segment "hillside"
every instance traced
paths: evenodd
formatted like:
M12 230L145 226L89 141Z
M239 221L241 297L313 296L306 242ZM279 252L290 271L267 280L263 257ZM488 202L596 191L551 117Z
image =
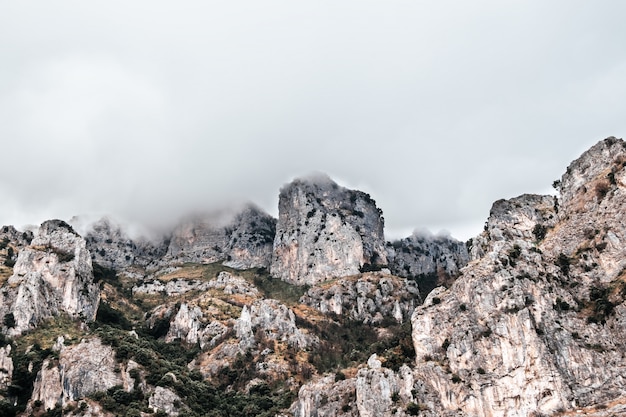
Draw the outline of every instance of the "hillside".
M618 415L626 411L623 325L626 321L626 228L624 220L626 172L626 145L621 139L606 138L581 155L555 183L559 196L526 195L494 203L483 232L466 243L443 237L416 234L395 242L385 242L383 212L368 194L341 187L325 176L297 179L280 190L278 220L250 205L233 214L209 213L184 219L170 233L155 241L132 239L112 219L99 220L81 237L70 224L60 220L45 221L34 235L6 226L0 229L0 313L3 318L0 340L0 415L13 416L318 416L439 416Z

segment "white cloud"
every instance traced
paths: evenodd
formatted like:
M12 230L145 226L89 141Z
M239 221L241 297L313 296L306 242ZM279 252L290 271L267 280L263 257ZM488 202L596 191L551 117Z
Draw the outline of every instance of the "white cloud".
M527 192L540 192L562 173L569 162L592 143L609 135L621 136L626 126L623 73L626 59L622 43L626 30L620 19L626 10L622 2L540 1L417 2L407 1L282 1L82 2L69 0L31 4L7 3L0 13L0 126L3 162L0 166L0 223L39 222L48 217L66 217L85 212L106 212L138 221L170 219L190 209L211 208L250 198L275 214L278 188L294 177L322 170L349 186L366 188L384 211L389 231L412 230L421 226L465 236L468 229L483 223L494 200Z

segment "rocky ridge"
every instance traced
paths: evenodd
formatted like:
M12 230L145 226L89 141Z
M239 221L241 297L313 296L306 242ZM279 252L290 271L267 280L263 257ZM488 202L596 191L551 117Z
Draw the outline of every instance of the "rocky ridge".
M340 279L311 288L305 295L301 297L300 302L313 308L325 314L332 314L363 322L367 324L378 324L385 320L394 320L399 323L409 319L414 309L421 301L417 284L412 280L403 279L387 274L376 272Z
M0 297L0 314L4 319L4 331L10 335L18 335L27 330L32 328L45 319L63 313L88 321L95 319L100 297L98 285L94 283L91 258L84 239L75 233L67 223L59 220L51 220L42 224L37 235L28 246L21 249L13 269L13 274L9 277Z
M349 190L339 186L327 177L320 176L301 180L295 180L281 190L279 197L279 216L270 273L275 277L297 285L312 285L328 279L357 274L367 268L386 266L387 262L383 230L384 222L382 212L368 194L359 191Z
M560 196L526 195L494 203L483 233L466 244L446 238L417 235L384 245L381 214L367 194L342 188L325 178L296 180L281 191L281 205L273 243L252 238L260 227L252 214L218 223L190 223L159 244L160 250L151 255L114 225L101 223L86 241L62 221L45 222L31 242L12 228L1 229L8 239L0 255L16 260L1 288L0 313L4 314L3 336L0 342L0 415L183 416L224 415L288 416L435 416L620 415L626 406L623 327L626 322L626 227L622 215L626 194L626 147L621 139L607 138L583 154L556 183ZM25 303L20 291L51 303ZM241 243L241 263L228 255ZM429 291L425 275L442 286ZM222 241L221 254L212 246ZM89 247L105 253L91 254Z
M389 269L395 275L416 280L423 294L427 294L437 286L449 286L460 274L460 270L470 261L466 243L444 235L434 236L425 232L414 232L410 237L387 243L387 256Z
M183 262L194 262L209 263L219 261L225 261L225 265L236 268L243 269L258 267L269 267L275 232L275 220L254 205L248 205L231 219L230 213L198 216L182 223L172 233L167 251L166 260L175 260Z
M623 397L623 380L626 370L622 363L624 341L622 331L626 311L624 296L626 230L621 213L626 202L626 169L626 147L623 141L610 138L596 145L572 163L560 181L561 198L528 195L494 204L485 232L474 241L473 255L475 259L448 290L435 290L416 311L412 319L413 339L417 358L413 376L425 383L431 399L422 398L430 409L441 415L459 411L464 415L489 416L526 416L534 413L549 414L584 407L607 404Z

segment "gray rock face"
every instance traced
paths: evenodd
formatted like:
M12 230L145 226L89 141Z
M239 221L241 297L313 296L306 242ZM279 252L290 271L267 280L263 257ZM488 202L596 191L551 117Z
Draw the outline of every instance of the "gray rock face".
M412 370L408 366L404 365L396 372L382 366L381 362L374 353L365 366L360 368L355 377L337 381L334 375L317 378L302 386L298 394L298 399L292 404L290 411L294 417L328 417L332 416L355 417L404 417L410 415L406 411L408 405L414 402L413 392L417 392ZM434 416L423 409L419 415Z
M108 268L117 269L122 269L134 265L146 266L154 260L163 257L167 250L167 244L164 242L152 242L146 239L132 240L120 226L108 218L104 218L92 224L85 234L85 239L93 261Z
M436 236L415 232L414 234L404 239L386 244L390 271L395 275L416 280L423 294L430 292L434 287L450 283L460 274L460 270L469 262L469 256L466 244L448 236Z
M356 380L352 378L336 381L334 375L316 379L302 386L299 391L298 398L291 407L290 410L294 417L333 417L337 416L350 417L359 417L358 410L356 406Z
M169 389L161 387L156 387L155 390L149 399L149 406L154 412L161 411L165 412L169 416L178 416L181 400L181 398Z
M271 271L273 276L297 285L312 285L328 279L358 274L361 269L371 266L383 266L387 264L387 259L383 231L384 222L381 212L369 195L359 191L349 190L339 186L327 177L320 177L303 180L296 180L281 189L279 200L279 216L272 260Z
M197 217L183 223L173 232L167 253L166 259L184 262L194 262L207 263L226 260L225 265L240 269L259 267L268 267L270 263L276 220L255 206L249 205L232 218L228 215L220 216Z
M0 347L0 391L4 391L10 386L12 379L13 370L14 368L13 361L10 355L11 353L11 345L6 345L8 346ZM1 394L0 398L2 398Z
M53 409L57 404L62 406L67 403L99 391L105 391L113 386L122 384L122 379L120 373L116 372L117 364L115 360L115 353L111 347L101 344L100 339L90 339L79 344L61 348L58 361L45 360L36 378L30 404L36 401L41 401L45 410Z
M623 397L626 368L623 363L624 327L626 310L623 280L626 276L626 223L622 212L626 202L626 150L622 141L610 138L593 147L572 164L561 180L561 197L556 203L553 197L528 195L494 204L486 229L473 243L473 259L449 290L441 288L433 291L412 317L413 340L417 358L414 377L425 385L419 400L439 415L459 410L465 415L486 416L526 416L536 414L552 414L560 410L572 410L593 405L613 407Z
M314 308L323 313L332 313L345 316L351 319L377 325L385 319L393 319L400 323L410 318L415 307L421 303L418 286L414 281L400 278L379 272L375 272L337 280L328 285L321 285L313 287L301 298L299 302Z
M29 245L33 238L33 233L30 231L20 232L12 226L3 226L0 230L0 286L13 272L13 266L15 265L19 251L24 247Z
M368 366L359 370L356 382L356 403L359 413L359 417L398 416L403 416L408 415L403 412L403 407L397 407L400 405L405 405L413 401L413 396L412 392L414 383L412 373L409 367L405 365L401 367L397 374L390 369L382 367L381 363L374 354L368 361Z
M235 332L240 341L239 344L243 350L255 346L257 342L255 332L260 331L264 336L271 340L277 340L287 342L288 345L299 349L306 349L316 345L318 342L317 337L310 335L297 327L295 321L295 316L292 310L275 300L269 299L263 299L254 302L250 307L244 306L240 317L235 325Z
M68 224L59 220L52 220L43 223L31 245L22 249L19 253L12 275L3 287L0 302L0 314L5 318L11 315L13 324L4 330L11 335L19 335L24 331L34 327L46 318L63 313L89 321L94 319L100 299L100 292L97 284L93 283L93 273L90 254L86 247L85 240L73 231Z

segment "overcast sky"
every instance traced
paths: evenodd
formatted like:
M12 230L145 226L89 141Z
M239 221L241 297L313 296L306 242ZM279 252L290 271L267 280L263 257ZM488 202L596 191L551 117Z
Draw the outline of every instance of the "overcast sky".
M260 1L55 1L1 2L0 12L0 224L21 225L81 214L107 214L133 222L166 223L190 210L203 210L250 200L276 216L279 187L295 178L322 171L344 186L368 191L385 213L388 237L402 237L416 228L450 231L456 238L467 239L481 230L493 201L526 193L546 193L571 161L596 142L610 135L622 137L626 129L626 1L422 1L370 0Z

